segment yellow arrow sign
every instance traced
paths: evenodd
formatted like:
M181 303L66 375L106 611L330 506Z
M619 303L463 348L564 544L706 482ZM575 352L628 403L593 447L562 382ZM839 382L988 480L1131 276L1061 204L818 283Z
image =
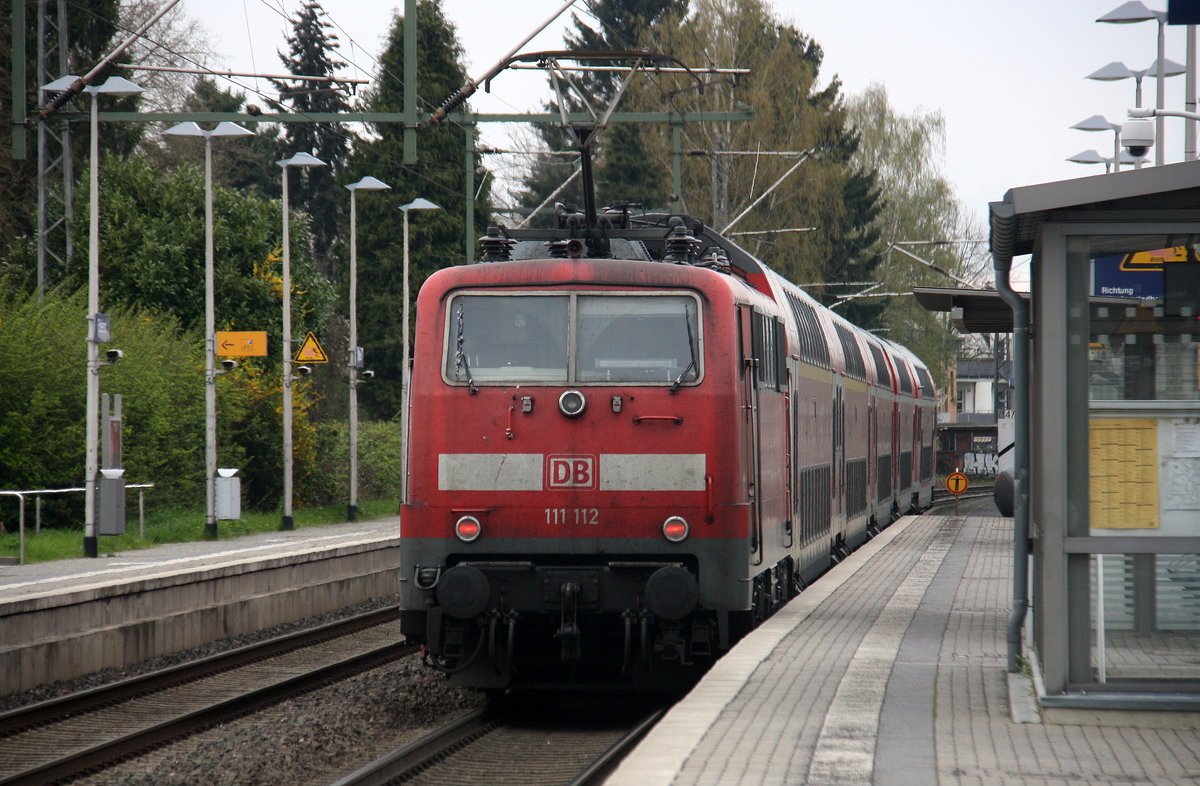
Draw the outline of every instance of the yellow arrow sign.
M306 335L298 352L295 358L296 362L313 363L324 363L328 362L328 358L324 350L319 343L314 333L310 330Z
M216 355L222 357L265 357L267 353L267 331L217 331L216 336Z

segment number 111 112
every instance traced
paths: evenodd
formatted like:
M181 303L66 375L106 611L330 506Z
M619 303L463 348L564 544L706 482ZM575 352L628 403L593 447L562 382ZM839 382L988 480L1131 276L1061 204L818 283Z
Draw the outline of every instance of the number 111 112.
M555 526L584 525L599 525L599 511L595 508L546 508L545 513L545 524Z

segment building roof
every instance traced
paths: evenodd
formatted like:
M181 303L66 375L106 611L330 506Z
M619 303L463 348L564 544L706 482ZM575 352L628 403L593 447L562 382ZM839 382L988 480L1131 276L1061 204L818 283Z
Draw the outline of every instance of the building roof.
M1054 218L1070 218L1078 220L1100 219L1103 212L1153 210L1157 219L1185 218L1195 220L1200 210L1200 160L1160 166L1014 188L1010 189L1001 201L989 203L990 244L993 256L1005 259L1032 253L1042 224ZM1188 215L1173 215L1174 211L1190 211Z

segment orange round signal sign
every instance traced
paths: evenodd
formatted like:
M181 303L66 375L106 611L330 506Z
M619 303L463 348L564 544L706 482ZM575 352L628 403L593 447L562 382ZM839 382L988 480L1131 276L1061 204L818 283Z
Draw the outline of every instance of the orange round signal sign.
M969 485L968 479L966 475L960 472L954 472L947 476L946 483L946 488L951 494L960 495L966 491Z

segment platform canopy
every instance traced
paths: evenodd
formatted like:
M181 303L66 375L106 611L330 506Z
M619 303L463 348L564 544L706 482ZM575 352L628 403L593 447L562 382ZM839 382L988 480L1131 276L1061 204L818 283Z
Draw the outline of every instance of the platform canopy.
M995 290L982 290L958 288L914 287L913 292L919 304L929 311L950 313L953 326L961 333L1007 333L1012 331L1012 311Z

